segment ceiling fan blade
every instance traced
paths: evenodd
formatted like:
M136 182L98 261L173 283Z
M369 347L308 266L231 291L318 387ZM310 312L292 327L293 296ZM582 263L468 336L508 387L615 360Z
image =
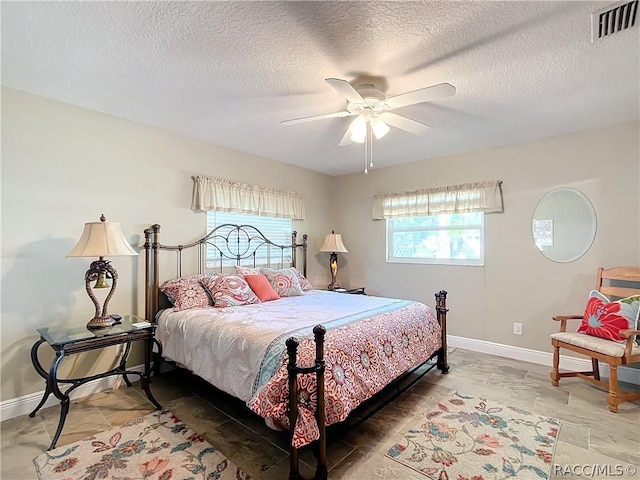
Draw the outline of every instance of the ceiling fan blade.
M342 111L338 112L331 113L304 117L293 119L281 121L281 125L290 125L329 118L344 117L352 115L355 115L355 113L351 113L347 111Z
M425 135L432 127L414 120L389 112L384 112L379 115L381 120L390 125L416 135Z
M334 78L326 78L325 81L330 84L333 88L346 98L350 102L355 103L359 103L365 101L362 97L350 83L345 80Z
M454 86L448 83L443 83L428 87L386 98L384 102L391 109L402 107L414 104L426 102L455 95L456 89Z

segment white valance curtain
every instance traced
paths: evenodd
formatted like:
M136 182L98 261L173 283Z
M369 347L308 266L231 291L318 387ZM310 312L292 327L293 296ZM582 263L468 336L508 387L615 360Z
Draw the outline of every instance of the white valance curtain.
M458 213L479 212L491 213L496 212L503 212L503 203L501 187L502 181L497 180L423 189L421 190L378 195L374 196L372 215L374 220L398 217L417 216Z
M300 220L305 218L305 208L303 196L295 192L288 192L260 186L247 184L214 177L193 176L192 211L207 211L211 210L242 213Z

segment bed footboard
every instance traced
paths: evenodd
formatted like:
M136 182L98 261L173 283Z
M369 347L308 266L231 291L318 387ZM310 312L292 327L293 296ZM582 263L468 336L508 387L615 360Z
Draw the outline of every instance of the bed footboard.
M304 480L299 471L299 451L293 444L294 429L299 415L298 383L297 378L299 374L306 374L315 373L317 381L317 400L315 414L319 432L319 437L317 441L315 451L317 459L317 464L313 480L327 480L328 476L326 452L325 391L325 374L324 341L326 330L324 326L318 325L313 329L316 352L314 365L310 367L301 367L297 365L297 356L299 344L299 340L294 337L289 338L286 342L288 357L287 369L288 373L289 401L289 442L290 464L289 480ZM448 309L446 305L447 293L444 289L435 294L436 302L436 318L441 328L442 344L439 350L433 355L437 357L436 366L443 374L447 374L449 370L447 355L446 320ZM432 366L426 371L431 370Z
M289 480L302 480L299 469L298 449L293 446L293 435L298 416L298 399L297 378L298 374L316 373L317 385L317 403L315 415L319 431L319 436L317 446L317 465L314 480L326 480L328 475L326 457L325 395L325 382L324 337L327 330L321 325L317 325L313 330L316 347L316 355L314 366L305 368L297 365L297 352L299 344L298 339L291 337L286 342L288 357L289 393L289 423L290 467Z

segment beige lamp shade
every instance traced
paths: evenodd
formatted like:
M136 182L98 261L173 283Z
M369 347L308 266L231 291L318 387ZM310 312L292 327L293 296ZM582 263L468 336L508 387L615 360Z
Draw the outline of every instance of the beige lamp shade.
M83 232L81 237L75 246L66 257L96 257L119 256L136 256L138 254L130 245L125 238L119 223L102 221L100 222L91 222L85 223Z
M324 252L349 253L345 246L343 242L340 234L336 234L333 230L332 233L327 235L326 236L321 247L319 251Z

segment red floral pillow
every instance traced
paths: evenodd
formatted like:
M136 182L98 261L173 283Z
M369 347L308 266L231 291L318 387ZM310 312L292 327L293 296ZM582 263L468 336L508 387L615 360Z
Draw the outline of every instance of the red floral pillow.
M616 341L622 341L626 340L624 336L619 333L622 330L634 329L638 320L640 304L640 296L631 297L612 302L605 296L599 292L594 290L591 293L585 310L582 322L577 331L590 335Z
M260 300L253 291L242 275L232 274L222 274L215 277L206 278L202 281L202 285L210 292L215 307L222 308L251 304L260 303Z
M210 296L200 283L206 278L211 278L219 274L206 275L204 274L197 274L167 281L160 286L160 290L164 293L173 305L174 311L186 310L187 309L209 307L213 304Z

